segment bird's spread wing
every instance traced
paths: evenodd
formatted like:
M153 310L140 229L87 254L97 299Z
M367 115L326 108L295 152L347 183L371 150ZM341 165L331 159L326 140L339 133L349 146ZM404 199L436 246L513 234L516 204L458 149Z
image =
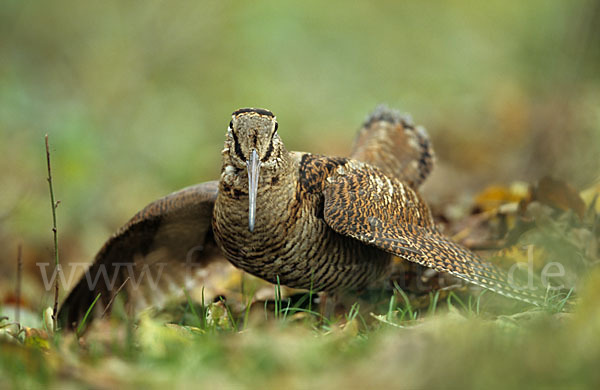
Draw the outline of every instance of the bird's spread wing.
M149 303L156 303L164 294L181 291L184 284L193 281L196 274L217 260L222 258L212 236L211 224L213 207L217 194L218 182L212 181L189 187L162 198L150 204L137 214L114 235L105 244L96 256L95 260L62 304L59 315L62 326L71 327L82 318L96 297L100 294L99 304L95 306L97 313L109 304L118 290L137 306L144 306Z
M352 151L351 158L368 163L379 168L388 176L397 178L416 188L423 182L432 170L434 163L434 151L427 132L423 127L414 125L409 117L402 115L397 111L382 105L376 108L369 116L358 133Z
M540 294L516 283L510 278L509 274L486 262L474 253L447 238L437 231L428 207L416 192L398 179L386 177L378 168L352 160L348 161L329 176L323 190L324 196L324 217L327 224L337 232L349 236L403 258L439 271L447 272L465 280L504 295L535 304L541 304Z

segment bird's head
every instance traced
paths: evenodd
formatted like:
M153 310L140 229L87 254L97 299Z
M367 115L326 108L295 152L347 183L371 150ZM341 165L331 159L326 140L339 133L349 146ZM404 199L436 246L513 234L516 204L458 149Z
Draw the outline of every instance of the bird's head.
M249 202L249 230L254 231L254 225L259 178L263 172L275 173L287 154L284 146L277 133L278 126L275 115L267 109L245 108L234 111L228 130L225 145L225 165L235 167L237 171L242 169L247 170Z

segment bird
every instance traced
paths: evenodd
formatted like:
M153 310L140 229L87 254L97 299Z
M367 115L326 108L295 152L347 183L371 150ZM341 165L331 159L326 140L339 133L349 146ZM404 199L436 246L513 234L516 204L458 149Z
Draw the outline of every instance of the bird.
M146 206L110 238L96 255L94 262L64 300L58 316L64 327L75 327L97 298L105 309L122 287L128 299L150 304L143 276L158 270L161 278L152 289L163 289L164 285L181 286L182 277L188 282L189 269L202 270L224 258L235 267L270 282L295 288L334 293L362 289L384 280L390 273L394 256L459 278L505 296L538 305L542 299L534 292L513 284L505 272L442 234L437 228L431 211L417 190L434 167L435 155L429 136L423 126L415 126L412 119L386 106L378 106L367 118L357 136L350 157L335 157L287 150L280 136L277 118L270 110L258 108L242 108L233 112L226 134L219 180L206 182L177 191Z

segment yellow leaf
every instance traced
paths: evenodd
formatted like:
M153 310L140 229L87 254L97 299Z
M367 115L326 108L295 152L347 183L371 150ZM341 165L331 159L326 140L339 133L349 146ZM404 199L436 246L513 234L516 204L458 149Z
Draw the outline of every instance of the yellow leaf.
M509 187L497 185L493 185L488 187L478 194L475 199L475 202L478 207L484 211L490 211L498 209L501 205L509 203L517 203L529 197L529 187L526 183L516 182Z
M580 197L582 198L588 208L591 205L595 198L599 198L595 204L595 211L600 213L600 182L597 183L585 190L580 193Z

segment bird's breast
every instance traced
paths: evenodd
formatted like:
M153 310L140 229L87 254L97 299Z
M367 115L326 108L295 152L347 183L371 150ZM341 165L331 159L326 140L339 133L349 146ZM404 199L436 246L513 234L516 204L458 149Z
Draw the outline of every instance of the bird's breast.
M213 228L216 240L228 260L234 265L252 274L274 283L279 282L290 287L301 288L313 288L317 290L336 290L344 288L360 288L385 273L389 262L389 255L353 239L336 233L326 223L323 218L321 194L298 193L297 185L288 185L281 188L259 188L254 231L250 232L248 228L248 194L241 189L235 190L222 185L219 191L213 215Z

